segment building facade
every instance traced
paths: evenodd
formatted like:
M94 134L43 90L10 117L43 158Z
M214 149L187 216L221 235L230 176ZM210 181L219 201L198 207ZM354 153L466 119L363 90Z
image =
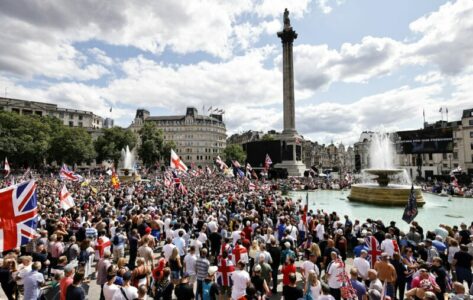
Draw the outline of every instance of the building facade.
M354 168L354 152L352 147L350 146L346 148L342 143L337 146L332 143L328 145L322 144L318 144L318 142L304 141L303 147L304 151L304 162L307 168L315 167L321 172L325 170L331 170L342 173L353 172Z
M29 115L48 116L55 117L62 121L64 125L72 127L82 127L88 129L99 129L103 127L103 118L90 111L86 111L64 108L60 108L55 104L24 100L0 97L0 111L4 111L16 113L23 115Z
M360 172L361 170L369 168L369 159L370 161L369 152L371 142L374 132L370 131L365 131L361 133L358 143L357 141L353 146L354 162L354 168L356 172Z
M189 165L193 163L197 166L212 165L216 156L221 156L226 146L226 127L221 114L210 114L209 116L199 115L197 109L191 107L187 107L185 115L171 116L150 116L149 111L142 109L138 109L134 120L130 127L134 132L138 132L145 122L151 122L155 123L157 127L163 131L164 141L173 141L176 145L176 149L174 149L184 162Z

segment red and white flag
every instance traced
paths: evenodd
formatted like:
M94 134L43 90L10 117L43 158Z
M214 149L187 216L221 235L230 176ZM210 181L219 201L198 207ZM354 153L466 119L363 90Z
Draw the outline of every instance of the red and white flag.
M4 177L5 178L7 178L9 175L11 171L7 158L5 156L4 171L6 173Z
M227 169L228 167L225 162L223 162L221 158L219 157L221 156L217 156L215 161L218 165L221 170Z
M75 204L71 194L67 189L65 184L64 184L60 192L59 199L60 197L60 205L62 209L67 210L75 206Z
M187 167L182 161L176 153L171 148L171 153L170 166L171 168L183 171L187 171Z
M268 154L266 154L264 165L265 169L267 170L269 169L271 164L272 164L272 161Z

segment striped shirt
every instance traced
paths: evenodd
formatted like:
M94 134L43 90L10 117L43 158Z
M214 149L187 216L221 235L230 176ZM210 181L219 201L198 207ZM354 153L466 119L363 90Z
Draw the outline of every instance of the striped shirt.
M205 258L198 258L196 262L195 269L196 267L196 278L199 280L204 280L208 275L208 271L210 264L210 262Z

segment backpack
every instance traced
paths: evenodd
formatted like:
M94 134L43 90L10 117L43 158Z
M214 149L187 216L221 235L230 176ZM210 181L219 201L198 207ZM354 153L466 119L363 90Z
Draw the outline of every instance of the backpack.
M211 299L210 295L210 291L212 284L212 282L205 282L205 280L202 284L202 290L203 300L209 300Z
M118 245L119 243L119 239L118 235L116 235L114 236L112 241L113 245Z

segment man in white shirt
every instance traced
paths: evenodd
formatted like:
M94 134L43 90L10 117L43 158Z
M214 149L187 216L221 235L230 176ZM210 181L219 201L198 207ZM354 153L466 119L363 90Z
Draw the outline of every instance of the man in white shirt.
M236 245L237 241L241 239L241 231L237 230L236 230L234 231L233 231L231 235L232 237L232 244L235 245Z
M195 253L195 246L190 246L189 252L184 258L184 269L189 275L189 282L190 284L194 284L196 280L196 265L197 257Z
M248 286L250 283L250 278L249 274L245 269L245 263L241 261L237 263L237 270L235 270L232 276L233 285L232 289L231 298L232 300L236 300L246 295L246 290Z
M180 230L182 231L178 231L178 235L175 239L174 237L173 243L176 247L178 250L179 255L181 258L182 259L184 257L186 248L186 244L184 238L183 239L184 231L185 230Z
M328 277L328 284L330 289L330 293L336 300L340 300L341 298L341 291L340 289L342 285L342 283L339 279L339 277L344 270L341 266L337 259L337 253L333 251L332 253L331 251L331 257L332 261L330 263L328 267L327 273Z
M315 265L316 259L316 258L315 254L311 252L309 258L309 260L305 260L302 264L300 268L300 272L303 278L303 282L307 285L307 280L309 276L310 271L315 271L315 273L318 277L320 273L318 268L316 264Z
M389 257L393 257L393 255L395 251L395 242L392 238L391 234L387 233L385 235L385 240L383 240L380 246L382 252L386 252L389 256Z
M354 267L358 270L358 276L362 278L363 282L364 281L368 280L368 271L370 268L370 263L366 260L367 255L367 251L365 250L361 250L361 252L360 257L356 257L353 262Z
M323 220L320 220L319 225L318 223L315 229L317 237L319 241L322 241L325 233L324 222Z
M122 287L121 287L114 293L113 300L124 300L128 299L129 300L138 298L138 292L137 288L131 285L130 284L131 279L132 275L130 271L127 271L123 276L124 283Z
M172 253L172 250L176 247L173 243L172 245L172 239L169 237L166 238L166 243L163 247L163 251L166 261L169 261L169 259Z

